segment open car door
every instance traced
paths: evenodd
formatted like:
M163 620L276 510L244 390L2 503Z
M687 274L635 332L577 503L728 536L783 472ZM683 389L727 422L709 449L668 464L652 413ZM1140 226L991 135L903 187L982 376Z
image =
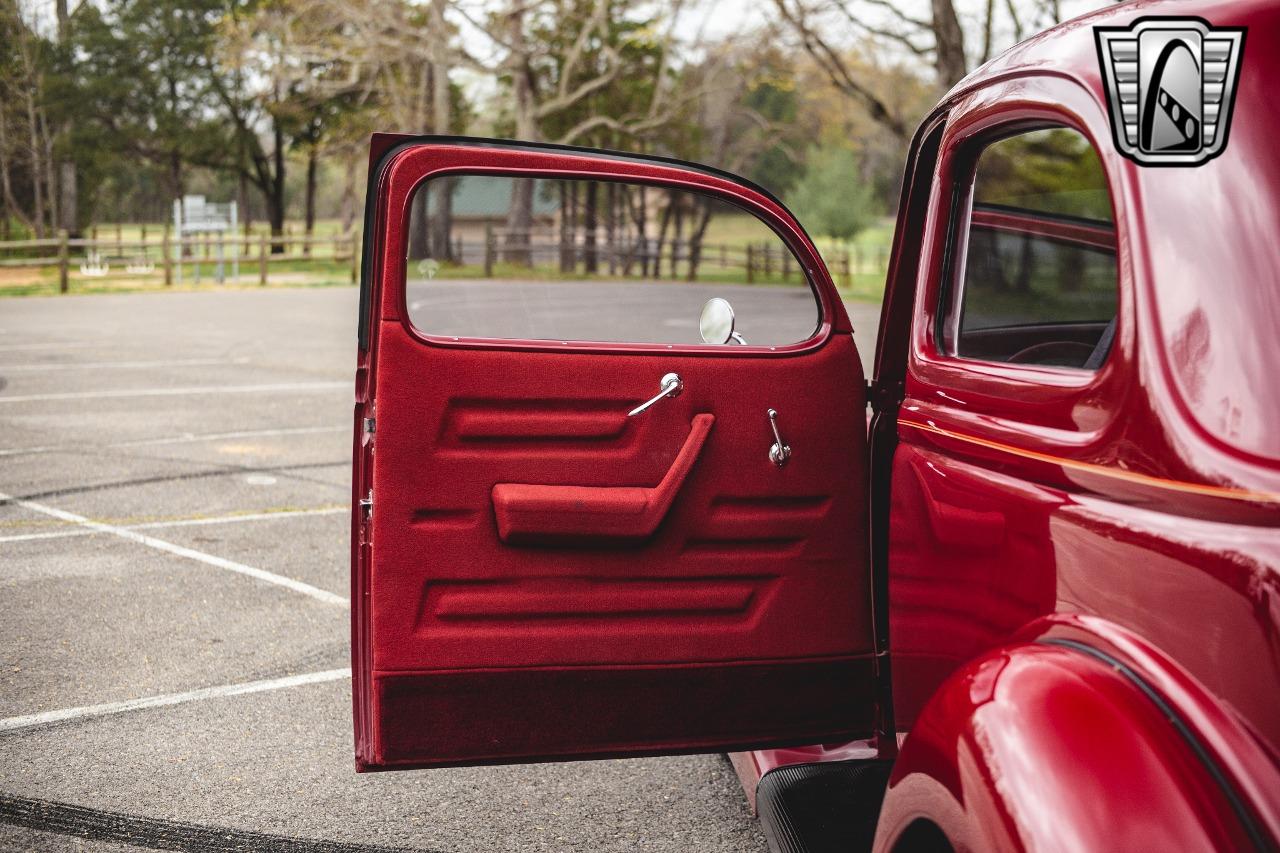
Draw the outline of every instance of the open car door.
M678 162L557 147L469 139L377 136L373 142L363 265L353 480L352 633L355 748L358 770L727 750L844 740L871 735L876 720L876 682L869 569L864 380L849 320L814 246L791 215L764 190L722 173ZM709 344L699 334L699 307L719 295L736 308L738 328L719 302L707 307ZM777 248L737 237L758 231Z

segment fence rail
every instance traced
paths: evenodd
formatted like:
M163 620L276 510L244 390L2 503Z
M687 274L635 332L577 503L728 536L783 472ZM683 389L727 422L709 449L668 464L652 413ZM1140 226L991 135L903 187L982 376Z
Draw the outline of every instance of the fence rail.
M79 266L83 275L98 277L106 275L111 264L124 265L126 274L138 275L163 274L165 287L181 280L183 267L193 267L198 282L201 266L233 267L257 265L259 285L266 285L268 265L284 261L324 261L350 264L350 278L353 283L357 280L359 261L359 235L354 232L330 235L272 236L262 233L246 235L224 233L177 237L163 233L148 239L144 227L142 239L123 239L119 232L113 237L72 238L60 231L58 237L16 241L0 241L0 268L58 268L58 291L69 292L72 267ZM48 249L57 249L56 254L47 254Z
M496 264L503 261L521 263L553 262L563 272L579 271L632 277L637 271L647 277L694 278L707 269L742 269L747 284L762 280L802 281L804 272L792 252L780 243L754 243L736 244L647 239L587 240L580 234L566 237L542 232L516 232L487 229L482 239L451 239L447 256L436 247L437 259L447 263L482 266L486 277L492 276ZM826 266L838 284L852 285L854 274L884 272L888 258L887 246L869 250L857 246L833 248L822 253Z

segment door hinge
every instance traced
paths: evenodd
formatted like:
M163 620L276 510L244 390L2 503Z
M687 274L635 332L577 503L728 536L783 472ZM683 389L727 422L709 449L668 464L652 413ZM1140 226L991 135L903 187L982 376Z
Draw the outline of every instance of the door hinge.
M366 417L363 422L365 434L374 435L376 427L376 420L372 417Z
M365 520L371 519L373 508L373 501L372 492L370 489L366 497L360 499L359 504L364 516Z
M904 384L899 381L878 384L867 380L865 385L866 401L875 411L881 411L900 404L904 395Z

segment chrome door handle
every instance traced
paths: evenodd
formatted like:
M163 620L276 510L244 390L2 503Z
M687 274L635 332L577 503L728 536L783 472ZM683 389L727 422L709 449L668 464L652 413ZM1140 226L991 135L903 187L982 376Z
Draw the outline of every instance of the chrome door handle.
M770 407L767 413L775 440L768 453L769 458L776 466L781 467L789 460L792 450L782 439L777 423L778 412Z
M668 373L661 378L660 385L660 392L652 398L627 413L629 417L638 415L644 412L661 400L668 397L673 398L679 396L684 386L683 380L675 373Z

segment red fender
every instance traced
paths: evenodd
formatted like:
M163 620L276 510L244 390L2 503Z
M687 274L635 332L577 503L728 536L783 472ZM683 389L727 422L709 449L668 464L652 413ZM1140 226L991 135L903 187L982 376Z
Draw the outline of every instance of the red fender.
M875 851L921 849L916 833L931 822L957 851L1247 850L1258 844L1238 815L1239 800L1223 788L1188 736L1131 676L1079 648L1037 642L994 650L961 668L932 697L904 742L889 784L877 831Z

